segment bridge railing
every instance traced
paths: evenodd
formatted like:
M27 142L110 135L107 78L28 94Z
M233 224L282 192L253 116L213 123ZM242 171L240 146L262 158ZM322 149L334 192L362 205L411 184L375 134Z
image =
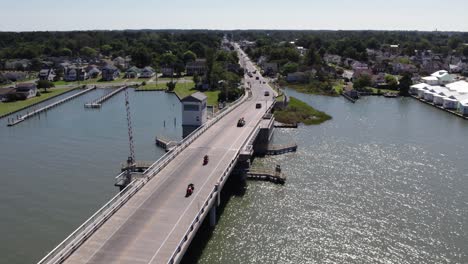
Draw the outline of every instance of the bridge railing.
M188 246L187 241L189 241L190 235L192 232L196 231L203 220L208 211L211 207L216 197L222 188L228 177L233 170L242 149L241 147L237 152L234 158L230 162L228 166L221 176L217 183L212 190L192 222L185 232L183 237L171 255L171 256L167 263L170 264L179 263L182 256L181 253L183 248ZM252 133L255 133L258 129L261 119L259 119ZM272 105L265 112L270 112L274 106L275 102L274 98ZM251 139L250 135L245 141L243 145L247 144Z
M144 181L136 181L131 183L97 211L87 220L71 234L50 252L42 259L38 262L39 264L52 263L61 263L93 233L112 215L127 201L144 185Z
M160 171L184 149L210 127L231 111L242 103L248 98L248 94L246 94L237 100L228 108L221 112L213 119L208 123L194 131L187 137L175 148L167 153L151 165L144 173L147 177L143 180L133 181L96 212L70 235L38 262L38 264L53 263L61 263L89 237L109 218L153 177ZM125 177L125 172L123 172L116 177L116 181L121 177Z

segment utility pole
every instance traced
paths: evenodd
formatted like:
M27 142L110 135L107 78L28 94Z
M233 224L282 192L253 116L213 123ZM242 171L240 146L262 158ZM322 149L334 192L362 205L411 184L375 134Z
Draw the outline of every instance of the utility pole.
M133 172L135 167L135 157L134 146L133 135L131 119L130 110L128 91L128 87L125 90L125 100L126 112L128 131L129 142L129 146L130 154L127 160L127 169L126 180L126 184L129 184L131 181L131 172Z

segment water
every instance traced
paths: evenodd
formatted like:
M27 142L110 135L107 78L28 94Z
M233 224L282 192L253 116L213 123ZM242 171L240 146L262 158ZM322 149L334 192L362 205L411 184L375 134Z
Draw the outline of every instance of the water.
M117 193L118 189L113 186L115 177L120 171L120 163L126 160L129 153L126 115L124 103L124 92L120 93L104 103L102 109L84 109L83 105L103 95L107 91L98 89L52 109L45 114L29 119L15 127L7 127L7 118L0 120L0 166L1 170L0 201L0 263L34 263L44 256L77 227L113 196ZM176 95L159 92L134 92L130 88L129 93L136 153L136 160L155 161L165 153L154 145L154 136L162 136L173 139L182 139L181 118L181 107Z
M220 219L201 253L197 263L468 263L468 122L410 98L390 99L379 97L364 98L353 104L344 99L300 94L292 90L287 90L288 94L296 97L333 116L332 120L321 125L279 130L275 132L275 142L286 142L294 139L299 145L297 153L254 160L254 166L270 166L280 163L288 178L284 187L265 182L249 182L244 196L234 196L228 202Z

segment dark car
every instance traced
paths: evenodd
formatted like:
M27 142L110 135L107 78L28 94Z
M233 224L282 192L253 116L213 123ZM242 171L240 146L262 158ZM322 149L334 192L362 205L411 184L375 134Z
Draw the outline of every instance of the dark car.
M265 91L264 94L264 96L269 96L270 95L269 91Z
M258 109L262 107L261 103L257 103L256 105L256 109Z

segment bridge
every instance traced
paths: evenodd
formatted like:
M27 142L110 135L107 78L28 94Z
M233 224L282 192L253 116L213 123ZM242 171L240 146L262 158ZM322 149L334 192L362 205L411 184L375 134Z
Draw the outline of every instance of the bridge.
M131 182L123 190L100 209L38 263L66 263L70 264L89 263L97 264L102 263L179 263L204 219L209 216L210 224L214 225L216 221L216 209L220 201L220 193L227 179L235 167L251 154L256 137L265 133L265 124L270 124L272 129L274 123L268 113L274 104L275 93L258 73L251 77L245 75L245 85L249 88L243 97L187 137L142 173L133 175ZM250 72L256 71L255 67L236 44L241 64ZM191 196L184 197L188 183L194 183L195 189ZM246 123L244 127L236 127L237 119L244 116ZM209 155L209 164L202 165L204 155ZM124 179L124 174L118 176L117 181ZM265 97L265 90L269 90L269 95ZM257 108L257 103L261 103L261 108ZM267 137L272 135L267 131Z

